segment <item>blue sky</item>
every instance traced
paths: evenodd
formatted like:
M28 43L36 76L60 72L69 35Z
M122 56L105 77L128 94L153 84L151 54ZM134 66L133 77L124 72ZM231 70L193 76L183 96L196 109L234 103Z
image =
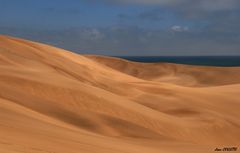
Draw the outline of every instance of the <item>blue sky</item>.
M80 53L115 55L171 55L175 56L182 55L240 55L240 2L237 0L201 0L197 1L193 0L0 0L0 34L5 34L47 43L53 45Z

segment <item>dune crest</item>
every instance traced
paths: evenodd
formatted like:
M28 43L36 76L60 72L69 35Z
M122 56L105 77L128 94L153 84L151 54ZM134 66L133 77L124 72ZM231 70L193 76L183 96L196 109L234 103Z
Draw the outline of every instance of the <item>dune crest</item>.
M21 152L44 153L75 153L79 152L84 153L102 152L107 153L156 153L189 152L200 153L214 152L215 147L228 146L238 146L240 141L240 97L240 67L234 67L225 68L219 67L192 66L164 63L149 64L132 62L116 58L91 55L80 55L58 48L26 40L5 36L0 36L0 129L0 152L8 153Z

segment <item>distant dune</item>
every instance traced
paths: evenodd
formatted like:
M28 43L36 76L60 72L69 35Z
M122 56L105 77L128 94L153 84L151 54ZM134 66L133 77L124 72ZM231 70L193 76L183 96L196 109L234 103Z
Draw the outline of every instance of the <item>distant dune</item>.
M125 153L206 153L214 152L215 148L230 147L239 147L240 137L240 67L214 67L194 66L165 63L138 63L116 58L91 55L78 55L65 50L34 42L6 36L0 36L0 153Z

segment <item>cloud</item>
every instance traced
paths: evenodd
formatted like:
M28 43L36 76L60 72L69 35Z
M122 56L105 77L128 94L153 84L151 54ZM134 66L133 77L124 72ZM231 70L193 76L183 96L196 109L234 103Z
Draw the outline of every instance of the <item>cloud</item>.
M175 25L170 28L173 32L184 32L189 31L189 28L186 26L182 27L184 26Z
M113 3L118 5L119 4L130 4L148 6L162 8L171 10L177 14L189 19L197 19L208 18L211 14L218 13L222 11L233 11L240 10L240 1L238 0L100 0L97 2ZM143 14L143 19L146 15L146 19L151 17L157 19L157 18L161 19L161 17L157 16L158 15L150 12L149 13L151 14Z
M85 38L86 39L92 40L96 40L103 39L105 37L104 33L100 32L98 29L94 28L84 28L80 30L81 36Z
M140 5L144 7L149 8L149 10L146 10L146 9L137 15L138 20L139 19L153 21L160 21L164 19L164 18L168 16L159 10L167 10L167 12L170 12L175 15L178 19L183 21L185 20L189 20L190 22L201 21L206 23L209 22L213 22L216 20L220 20L224 21L227 17L225 17L233 12L240 12L240 1L238 0L100 0L97 2L108 3L113 3L117 5L123 4L128 5L128 4L135 5ZM125 16L121 16L123 20L124 19L126 19L137 18L134 16L130 16L125 14ZM150 9L153 8L152 10Z
M239 0L200 0L196 1L190 0L102 0L102 1L114 3L125 3L125 4L129 3L133 4L152 5L158 5L176 7L195 8L203 9L208 10L222 10L239 8L240 3Z
M177 3L180 1L178 0L102 0L102 1L114 3L123 3L128 4L126 3L139 4L151 5L162 4ZM91 0L94 1L96 0Z
M219 10L230 10L234 9L239 8L239 4L240 4L238 0L201 0L203 1L199 1L199 7L200 7L206 10L218 11Z

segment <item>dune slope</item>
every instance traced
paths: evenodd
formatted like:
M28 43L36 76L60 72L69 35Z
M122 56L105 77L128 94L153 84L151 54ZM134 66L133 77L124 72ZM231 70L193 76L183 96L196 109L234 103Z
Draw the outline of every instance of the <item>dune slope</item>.
M89 55L78 55L65 50L34 42L6 36L0 36L0 129L0 152L12 153L16 152L47 153L97 153L101 152L108 153L139 153L198 152L214 152L215 147L230 146L238 146L240 141L240 97L240 68L204 67L162 63L149 64L132 62L115 58Z
M161 63L146 63L132 62L122 59L115 58L111 57L102 56L88 55L84 55L87 57L102 64L122 72L142 79L172 83L184 86L211 86L224 85L240 83L239 75L240 75L239 67L222 67L200 66L195 66L179 64Z

